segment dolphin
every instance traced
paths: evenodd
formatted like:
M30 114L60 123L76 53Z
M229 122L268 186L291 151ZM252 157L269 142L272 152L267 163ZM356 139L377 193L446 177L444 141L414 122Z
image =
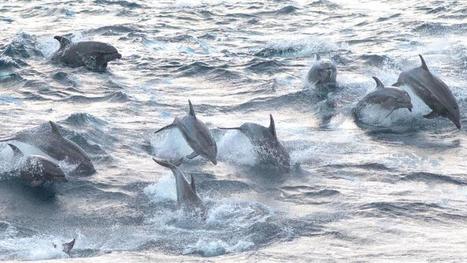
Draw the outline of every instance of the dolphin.
M390 111L386 117L396 110L402 108L406 108L410 111L412 111L413 106L411 102L411 98L407 92L400 89L392 88L387 88L377 77L373 77L376 83L376 90L368 94L362 99L361 99L353 110L354 117L358 117L360 113L367 105L372 104L380 105L381 107Z
M71 256L71 251L73 248L75 244L76 239L75 238L69 242L63 243L62 246L62 251L65 253L69 256ZM57 246L54 242L53 245L55 249Z
M24 156L24 154L19 148L12 144L8 144L13 151L15 159L23 159L19 168L17 168L7 173L18 176L22 180L27 184L32 187L38 187L42 186L47 183L62 182L66 182L65 174L59 166L43 156L35 155Z
M333 62L327 59L321 59L319 55L315 58L317 59L310 69L307 74L307 81L315 86L320 95L326 95L330 92L335 90L337 87L336 76L337 78L337 71L336 67Z
M280 142L277 137L274 120L272 115L270 113L270 123L269 127L265 127L254 123L243 123L240 127L228 128L219 128L222 129L234 129L238 130L248 137L251 142L254 146L260 158L261 164L267 166L272 165L282 170L289 171L290 169L290 158L289 154L285 148Z
M171 169L175 177L176 184L177 200L177 206L185 208L190 208L195 207L201 209L201 211L206 211L203 203L196 191L195 181L193 176L191 176L191 181L192 182L188 183L185 173L178 167L182 162L183 158L179 159L178 161L172 162L167 161L154 158L152 159L160 165Z
M403 71L399 76L397 82L392 85L397 86L406 85L410 87L417 96L421 98L432 111L428 114L424 115L425 118L431 119L439 116L447 118L454 123L457 128L461 129L459 106L455 98L447 85L440 79L432 74L428 68L422 55L419 55L421 62L421 66L407 71Z
M61 62L66 65L72 67L77 67L84 66L88 69L93 71L102 72L106 70L108 62L118 59L122 57L115 47L105 43L94 41L85 41L73 43L70 40L63 36L56 36L53 38L60 42L60 49L53 54L52 60Z
M39 131L35 132L25 131L19 133L13 137L5 139L1 139L0 142L15 140L37 147L51 157L59 161L63 161L64 160L77 166L69 175L90 175L96 172L96 171L90 159L84 151L78 145L62 136L57 125L53 122L49 121L50 128L41 127Z
M189 106L189 114L181 118L176 117L173 122L173 123L158 130L155 133L171 128L175 127L179 129L187 142L194 152L187 156L187 158L192 159L199 155L203 156L209 160L215 165L217 164L217 146L215 141L209 130L205 124L200 120L196 116L193 106L190 100L188 100Z

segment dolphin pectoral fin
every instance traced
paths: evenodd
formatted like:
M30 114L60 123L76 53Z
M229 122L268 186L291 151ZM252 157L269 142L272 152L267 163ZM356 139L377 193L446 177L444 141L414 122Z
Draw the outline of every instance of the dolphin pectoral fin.
M398 87L402 86L402 83L401 83L398 81L396 82L390 86Z
M186 158L191 159L193 159L199 155L198 153L194 152L192 152L192 153L186 156Z
M163 159L152 158L155 162L162 166L172 169L176 169L179 165L181 165L184 159L184 157L183 157L179 159L174 161L162 160Z
M0 142L5 142L13 140L17 140L17 138L15 137L8 137L10 138L6 138L0 139Z
M397 109L393 109L384 117L387 118Z
M176 126L173 122L172 124L165 126L154 132L155 133L161 132L161 131L172 128L176 127Z
M75 240L76 240L75 238L69 242L65 243L62 244L62 251L67 254L70 255L70 253L73 248L75 244Z
M433 111L428 114L422 116L427 119L432 119L437 117L440 116L439 113L438 113L434 111Z
M20 158L24 156L24 154L18 147L14 145L9 143L8 145L13 151L15 159L16 158Z

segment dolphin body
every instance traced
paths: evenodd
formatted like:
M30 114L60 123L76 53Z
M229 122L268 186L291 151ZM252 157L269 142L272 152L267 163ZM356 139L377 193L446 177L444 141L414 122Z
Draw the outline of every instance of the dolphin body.
M64 160L77 166L71 173L70 175L91 175L96 171L90 159L84 151L76 144L61 135L57 126L53 121L49 121L50 128L41 127L39 131L35 132L25 131L19 133L13 137L0 140L0 142L15 140L37 147L51 157L59 161L63 161Z
M215 165L217 164L217 146L215 141L206 125L200 120L196 116L194 109L190 100L188 100L189 104L189 114L181 118L176 117L173 122L173 123L158 130L154 133L157 133L166 129L173 128L175 127L179 129L187 142L194 152L186 157L192 159L199 155L203 156L209 160Z
M193 176L191 176L191 181L192 182L188 183L185 173L178 167L182 162L183 158L173 163L168 161L153 158L154 161L160 165L171 169L175 177L176 185L177 201L177 205L186 209L189 209L194 207L200 209L204 214L205 207L202 201L198 195L196 191L195 181Z
M93 71L102 72L106 70L108 62L118 59L122 57L115 47L105 43L94 41L85 41L73 43L70 40L63 36L56 36L53 38L60 42L60 49L53 55L52 60L55 61L59 61L68 66L73 67L77 67L84 66L88 69Z
M307 78L308 82L314 85L320 96L324 97L330 92L336 90L337 86L336 78L337 76L337 71L336 67L332 61L325 59L321 59L319 55L317 55L317 61L313 64L311 68L307 74Z
M13 176L17 176L24 182L28 185L32 187L40 187L47 183L62 182L66 182L65 174L59 166L43 156L35 155L24 156L23 152L13 144L8 144L13 151L15 159L23 159L21 163L20 167L8 172L8 174Z
M290 158L289 154L285 148L280 142L277 137L274 120L272 115L270 115L270 123L269 127L265 127L261 125L254 123L243 123L240 127L228 128L219 128L222 129L234 129L238 130L248 137L250 141L254 146L260 158L260 164L266 167L272 166L281 169L279 170L290 171Z
M423 117L430 119L440 116L445 117L452 121L459 130L461 128L459 107L455 98L447 85L440 79L432 74L428 68L423 57L419 55L421 62L421 66L407 71L403 71L399 76L397 82L392 86L397 86L406 85L410 87L418 97L420 97L432 111Z
M372 104L375 105L379 105L383 108L390 111L386 117L390 115L394 111L401 108L406 108L410 111L412 111L413 106L411 102L411 98L407 92L400 89L392 88L387 88L377 77L373 77L376 83L376 90L368 94L362 99L358 103L352 112L353 112L354 117L358 119L362 110L368 105Z

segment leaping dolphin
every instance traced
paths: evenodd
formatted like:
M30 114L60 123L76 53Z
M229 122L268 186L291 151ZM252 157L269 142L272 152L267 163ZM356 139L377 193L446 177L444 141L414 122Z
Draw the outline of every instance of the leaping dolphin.
M185 173L177 167L182 163L183 158L177 161L173 162L153 158L154 161L160 165L168 168L172 170L173 174L175 177L176 184L177 202L177 206L185 208L190 208L195 207L201 209L204 214L205 209L204 205L197 193L194 178L195 177L191 176L191 181L189 184L186 178Z
M12 144L8 144L13 151L15 159L23 159L19 167L7 173L18 176L22 180L27 184L32 187L38 187L42 186L46 183L63 182L67 181L64 173L59 166L43 156L35 155L24 156L23 152L19 148Z
M122 57L115 47L105 43L94 41L85 41L73 43L70 40L63 36L56 36L53 38L60 42L60 49L53 55L52 60L55 61L59 61L70 67L77 67L84 66L90 70L100 72L105 71L107 66L108 62L118 59Z
M90 175L95 173L95 169L90 159L87 155L78 145L64 137L60 133L57 125L53 122L49 121L50 128L41 127L39 131L34 132L26 131L20 132L13 137L5 139L1 139L0 142L15 140L37 147L51 157L59 161L65 160L77 166L70 174L73 175Z
M377 77L373 77L376 83L376 90L368 94L362 99L361 99L353 110L354 116L358 119L361 112L367 105L371 104L375 105L379 105L383 108L390 111L389 112L386 117L396 110L402 108L406 108L410 111L412 111L413 106L411 102L411 98L407 92L400 89L392 88L385 87L384 85Z
M267 166L271 165L280 169L288 171L290 170L290 158L289 154L285 148L278 139L275 127L275 123L272 115L270 115L270 123L269 127L265 127L261 125L254 123L243 123L240 127L228 128L219 128L222 129L234 129L238 130L248 137L251 142L255 147L260 159L261 164Z
M420 97L432 111L428 114L424 115L425 118L431 119L439 116L448 118L450 120L455 124L458 129L461 128L459 107L455 98L447 85L440 79L432 74L428 68L422 55L419 55L422 66L406 71L404 71L399 75L398 80L393 86L397 86L406 85L410 87L418 97Z
M209 160L215 165L217 164L217 146L215 141L206 125L200 120L196 116L194 109L190 100L188 100L189 106L189 113L182 118L176 117L173 122L173 123L158 130L155 133L171 128L178 128L187 142L194 152L187 156L187 158L192 159L199 155L203 156Z
M329 92L336 90L337 85L336 78L337 74L337 70L335 64L331 60L327 59L321 59L319 55L317 55L316 60L312 66L307 74L307 81L311 84L313 84L318 92L318 95L326 97Z

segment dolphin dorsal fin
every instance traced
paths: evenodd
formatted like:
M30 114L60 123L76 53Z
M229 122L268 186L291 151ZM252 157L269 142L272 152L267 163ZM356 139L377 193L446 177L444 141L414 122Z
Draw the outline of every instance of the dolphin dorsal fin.
M8 144L11 149L13 150L14 156L14 157L18 157L20 158L24 156L24 153L16 146L12 144Z
M422 63L421 67L426 70L429 71L429 70L424 59L422 55L419 55L420 59L421 59L421 63Z
M191 183L190 184L192 189L194 193L196 193L195 180L192 174L191 177Z
M189 115L190 115L196 118L195 112L192 104L190 100L188 100L189 106Z
M61 137L62 137L61 133L59 131L58 127L53 121L49 121L49 123L51 127L52 133Z
M60 49L62 49L66 47L71 44L71 41L65 37L63 36L54 36L54 40L55 38L58 42L59 40L60 45Z
M372 78L374 79L376 83L376 87L377 89L381 89L384 88L384 84L376 77L373 76Z
M275 129L275 124L272 114L270 114L270 122L269 129L272 134L274 137L275 138L277 139L276 128Z

